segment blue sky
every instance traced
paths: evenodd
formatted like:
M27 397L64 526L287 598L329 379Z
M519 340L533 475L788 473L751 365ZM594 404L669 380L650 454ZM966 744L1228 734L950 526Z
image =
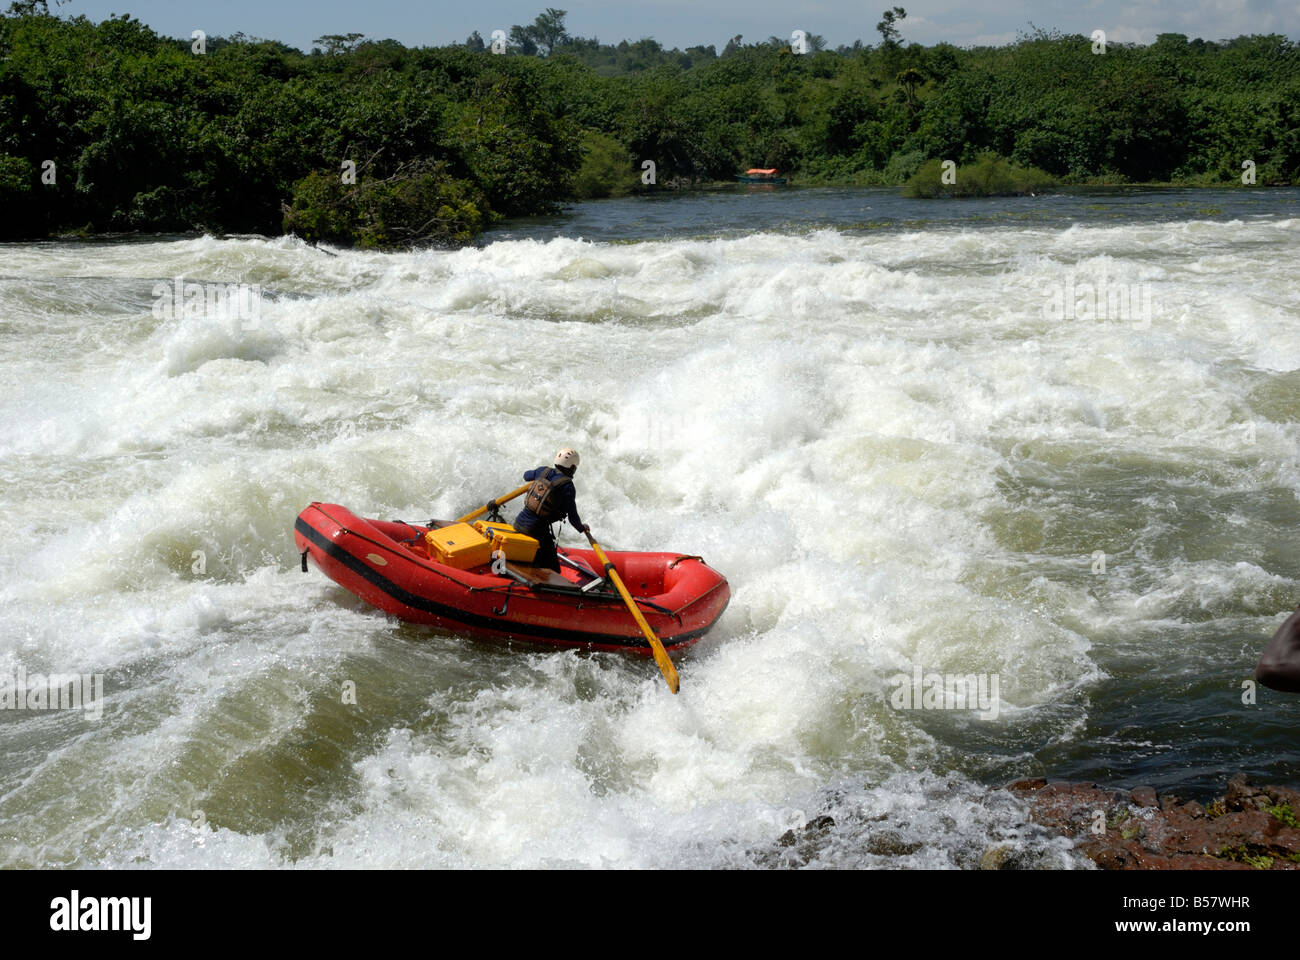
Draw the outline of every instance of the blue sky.
M84 15L98 22L113 13L129 13L165 35L188 37L195 28L213 35L245 34L276 39L305 50L323 34L358 32L374 39L392 38L411 46L462 42L474 29L487 38L493 30L530 22L548 5L567 10L568 32L609 42L652 36L669 48L712 43L719 49L737 32L749 41L789 35L796 28L825 36L832 47L859 38L870 44L880 39L874 28L885 8L901 4L909 13L901 28L904 40L930 44L945 41L961 46L1012 42L1017 32L1038 27L1088 35L1103 28L1111 41L1149 43L1161 32L1175 32L1212 40L1247 34L1281 33L1300 41L1300 0L1154 0L1142 3L1102 0L1026 4L1010 0L804 0L707 0L481 0L475 3L422 3L399 0L321 0L279 3L251 0L73 0L50 8L61 17Z

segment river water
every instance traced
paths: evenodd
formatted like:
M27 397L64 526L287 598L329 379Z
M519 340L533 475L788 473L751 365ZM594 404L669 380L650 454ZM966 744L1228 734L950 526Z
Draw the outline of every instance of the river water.
M741 189L583 204L556 218L503 224L469 249L392 254L314 249L288 238L156 237L0 245L0 603L0 692L35 674L103 675L99 709L0 709L0 866L738 866L973 867L992 855L1025 865L1080 866L1064 844L1038 834L998 786L1022 775L1153 786L1203 798L1239 769L1267 783L1300 780L1300 701L1244 685L1268 636L1300 599L1300 190L1109 190L1007 200L907 201L888 190ZM580 449L579 509L607 547L699 553L731 579L733 601L714 631L680 660L681 695L671 696L649 660L481 643L389 621L314 571L300 574L290 528L303 505L324 499L379 518L451 517L509 489L561 444ZM170 310L179 283L249 284L251 311ZM989 699L948 709L910 696L934 675L975 675ZM789 847L780 836L822 816L816 841Z

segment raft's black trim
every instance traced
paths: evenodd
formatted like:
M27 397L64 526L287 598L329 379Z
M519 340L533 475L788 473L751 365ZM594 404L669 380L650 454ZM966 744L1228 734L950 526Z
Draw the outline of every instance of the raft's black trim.
M674 617L680 622L680 615L674 611L667 608L646 598L633 596L633 601L639 604L643 604L667 616Z
M503 621L464 611L407 591L319 532L299 515L295 524L295 530L326 554L362 577L401 604L454 622L500 634L557 641L572 644L598 644L631 648L651 649L649 643L642 637L600 634L560 629L534 624L510 622L508 630L503 630ZM716 621L716 617L707 625L697 630L671 636L665 645L675 647L704 635Z
M586 597L597 597L622 602L621 596L614 589L585 591L579 585L563 586L546 583L532 583L521 579L518 581L526 584L532 593L549 593L563 596ZM662 614L675 619L681 624L681 617L679 613L646 598L633 596L632 600L638 605L642 605ZM599 582L609 585L608 579Z
M581 588L576 585L569 587L546 583L526 583L531 592L540 594L547 593L565 596L583 596Z

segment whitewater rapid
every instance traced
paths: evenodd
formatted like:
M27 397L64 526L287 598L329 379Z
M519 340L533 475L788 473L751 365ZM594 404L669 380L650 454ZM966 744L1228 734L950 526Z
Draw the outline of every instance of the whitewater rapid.
M973 866L1001 846L1038 865L1076 865L1066 847L1025 826L1017 804L990 788L1015 776L1111 771L1210 769L1245 728L1258 764L1296 771L1296 753L1277 752L1295 712L1244 713L1232 684L1249 675L1251 649L1299 599L1293 541L1300 486L1300 300L1295 283L1300 220L1279 216L1250 220L779 233L608 243L569 238L506 240L460 250L385 254L312 248L292 239L208 238L0 246L0 471L0 671L103 673L108 695L99 722L67 710L0 715L0 866L739 866L789 862L779 836L825 814L837 823L810 859L825 866ZM508 489L561 444L580 450L579 509L608 547L699 553L730 578L734 599L716 629L680 663L682 695L671 697L651 664L608 655L512 650L392 623L318 574L301 575L289 531L302 506L323 499L381 519L451 517ZM891 707L890 679L914 668L1000 677L997 717ZM183 281L258 285L264 294L256 321L155 316L158 283ZM1104 279L1146 294L1150 316L1053 317L1052 293ZM1200 743L1174 737L1219 712ZM1146 721L1126 714L1146 697Z

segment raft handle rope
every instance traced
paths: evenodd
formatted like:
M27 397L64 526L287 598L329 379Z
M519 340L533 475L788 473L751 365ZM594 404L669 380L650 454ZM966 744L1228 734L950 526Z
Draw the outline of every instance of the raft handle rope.
M405 520L395 520L394 523L399 523L417 531L416 535L408 540L395 541L403 545L412 544L418 542L424 535L418 531L417 526ZM433 521L431 519L429 526L432 528Z
M513 582L506 587L505 598L502 606L500 609L492 608L492 611L495 615L502 616L506 615L508 611L508 607L511 596L511 590L514 585Z
M307 562L308 550L302 551L300 556L301 564L301 570L304 574L308 572Z

